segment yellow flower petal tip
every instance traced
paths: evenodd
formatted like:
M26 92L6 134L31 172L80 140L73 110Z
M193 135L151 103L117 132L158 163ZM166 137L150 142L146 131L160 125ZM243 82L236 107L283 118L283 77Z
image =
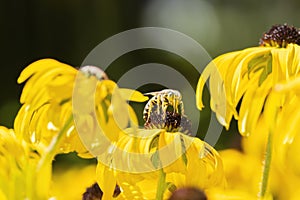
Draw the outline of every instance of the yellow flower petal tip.
M150 99L148 98L150 97L145 96L141 93L135 90L124 88L120 88L120 92L123 98L130 101L137 102L144 102Z
M66 64L60 62L54 59L48 58L44 59L42 59L34 62L32 63L23 70L17 80L18 83L22 83L23 82L35 73L42 71L44 71L48 69L55 68L59 67L72 69L72 67Z

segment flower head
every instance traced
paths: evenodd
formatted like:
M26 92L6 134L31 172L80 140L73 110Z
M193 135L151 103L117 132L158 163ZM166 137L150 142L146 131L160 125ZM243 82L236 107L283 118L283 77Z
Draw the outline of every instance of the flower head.
M98 166L98 182L104 194L107 199L111 198L116 184L120 186L122 192L120 196L125 199L155 199L158 191L158 181L161 177L161 169L165 175L165 183L167 183L164 194L165 197L171 195L173 189L188 186L195 187L204 189L216 186L224 187L222 162L218 154L214 149L204 142L197 138L194 138L178 132L172 133L157 129L151 130L138 130L138 135L143 135L148 137L138 138L134 137L129 134L124 134L116 144L115 148L120 148L122 153L116 150L111 154L112 166L107 166L99 161Z
M223 173L222 162L217 152L211 146L197 138L187 135L188 130L190 123L186 116L181 116L173 106L179 105L172 104L172 108L168 111L163 109L170 106L166 99L166 105L153 103L155 106L149 107L150 111L146 119L145 129L127 129L123 131L120 138L116 143L112 145L110 153L105 157L111 159L110 166L106 165L98 159L98 183L103 192L103 199L111 199L116 185L122 189L117 199L165 199L171 196L176 188L189 187L204 189L217 186L222 187L225 185ZM183 130L183 132L178 131Z
M242 135L248 135L253 132L256 124L262 112L266 111L266 103L269 102L274 105L282 106L286 101L286 96L282 96L278 99L274 98L271 102L266 100L270 98L270 94L276 84L283 81L287 81L297 76L300 70L300 48L297 43L299 42L300 34L299 30L288 26L284 25L280 26L272 27L270 31L264 34L260 47L253 47L242 50L224 54L214 59L207 67L201 76L198 83L197 90L197 105L199 109L203 109L202 98L202 90L207 79L210 78L211 108L216 112L219 122L228 129L232 118L233 117L238 120L238 126L239 130ZM279 44L277 45L267 45L269 42Z
M180 188L174 191L169 200L179 200L183 199L198 200L207 200L207 197L203 191L198 189L199 188L187 187L183 187L185 188Z
M43 59L33 63L23 70L18 80L19 84L25 82L20 101L23 104L16 117L14 125L16 133L18 136L35 145L43 145L48 146L51 142L53 138L57 136L59 131L63 131L63 141L60 143L56 153L67 153L75 150L81 157L89 157L90 153L83 144L81 138L79 138L78 131L85 135L86 138L96 141L96 127L101 127L101 131L105 133L110 140L115 141L118 137L117 133L124 127L124 124L128 125L132 120L136 121L134 113L125 100L129 100L143 101L148 99L138 92L126 89L119 89L113 81L107 79L107 75L99 68L92 66L87 66L78 70L68 65L52 59ZM115 113L123 113L121 118L115 118ZM118 98L111 99L114 93L118 95Z

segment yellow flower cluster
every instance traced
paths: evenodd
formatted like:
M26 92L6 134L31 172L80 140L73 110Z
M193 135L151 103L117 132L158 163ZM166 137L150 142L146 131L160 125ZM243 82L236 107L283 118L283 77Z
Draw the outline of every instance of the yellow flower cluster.
M0 174L3 181L0 189L3 199L48 199L63 199L60 187L65 181L56 177L52 178L52 162L57 154L76 152L81 158L98 157L97 176L92 178L98 182L103 194L102 199L111 199L115 197L119 199L167 199L176 188L188 186L204 190L208 190L214 187L223 188L225 184L222 162L217 152L209 145L197 138L192 137L179 132L169 132L165 129L142 129L137 126L138 122L134 112L126 101L133 101L142 102L148 99L139 92L119 87L113 81L109 80L106 74L98 68L91 66L87 66L78 70L68 65L52 59L43 59L33 63L23 70L18 80L19 84L26 81L20 100L22 105L15 119L14 131L3 128L1 142L3 147L0 152L3 157L3 173ZM121 189L118 195L114 194L116 185ZM83 186L78 188L87 187L88 180L82 182ZM72 198L71 194L65 194L65 198ZM23 193L19 187L25 188ZM4 185L9 182L9 188ZM66 178L68 173L63 171ZM4 171L10 170L11 174ZM56 183L51 185L51 180ZM10 145L13 142L17 144Z
M0 128L0 199L7 200L32 199L36 200L81 199L102 199L107 200L138 199L212 199L298 199L300 179L300 139L299 134L300 114L298 107L300 100L300 38L298 29L284 25L274 26L261 40L260 46L224 54L214 59L205 69L198 82L196 98L198 108L203 109L202 94L205 84L209 78L211 98L210 107L216 114L218 121L228 129L233 117L238 121L238 129L242 136L242 151L231 149L217 151L204 141L180 131L178 119L189 121L178 113L176 105L184 105L175 98L178 93L171 93L173 105L164 102L162 109L157 103L156 108L148 107L146 124L144 128L138 127L138 120L135 112L128 101L143 102L149 99L138 91L118 87L99 67L87 66L77 69L53 59L43 59L35 62L25 68L18 79L18 83L25 83L20 100L22 105L15 119L14 129ZM82 159L96 157L98 162L95 166L59 171L59 175L53 173L52 162L57 154L64 154L74 152ZM173 107L173 113L165 108L169 106ZM168 97L158 96L164 100ZM97 183L83 192L95 182ZM65 188L70 185L71 190ZM160 95L164 93L152 93Z

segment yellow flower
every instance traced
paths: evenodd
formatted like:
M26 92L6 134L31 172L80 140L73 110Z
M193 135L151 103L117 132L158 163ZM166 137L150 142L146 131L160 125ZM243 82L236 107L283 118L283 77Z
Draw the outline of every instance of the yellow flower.
M103 191L103 195L102 199L112 199L116 185L120 187L121 192L115 199L155 199L160 200L169 198L176 188L191 187L205 189L217 186L222 188L225 184L223 172L222 162L217 152L210 146L198 138L187 135L191 132L191 124L184 112L181 94L177 91L170 89L160 91L151 93L153 96L146 105L144 111L145 124L143 129L131 128L121 131L119 140L108 148L109 150L106 155L98 156L97 176L98 184Z
M137 121L133 111L124 99L139 101L144 101L148 99L138 92L126 89L118 89L117 85L113 81L107 80L106 74L97 67L89 66L84 67L78 70L68 65L52 59L42 59L31 64L22 71L17 83L27 82L24 86L20 101L23 104L16 117L14 127L17 135L29 142L36 145L48 146L55 137L61 137L57 135L62 130L63 138L56 150L56 153L67 153L75 150L81 157L89 157L90 155L78 134L78 130L85 137L85 145L101 146L99 142L97 144L97 128L100 127L100 131L105 134L110 141L116 141L118 137L117 133L132 121ZM114 93L116 97L112 99Z
M40 166L39 162L41 158L44 154L44 149L35 149L32 145L27 143L23 140L19 140L12 129L0 126L0 162L1 166L0 171L0 199L3 200L37 199L35 200L43 199L47 199L49 194L49 188L51 180L51 163L47 163L46 165Z
M273 26L270 31L264 34L260 42L261 46L249 48L239 51L228 53L215 58L208 66L200 77L197 88L197 105L199 109L203 108L202 99L202 90L207 79L210 78L211 103L212 110L216 112L217 117L220 123L228 129L232 118L238 119L238 129L241 134L248 137L243 139L244 156L254 158L254 162L262 162L261 180L257 179L255 183L260 185L255 192L261 198L265 198L271 195L280 198L290 198L290 191L288 175L291 168L282 166L290 162L299 163L292 156L286 161L290 145L296 138L296 133L299 128L297 124L298 118L297 108L299 96L299 92L292 91L288 90L298 84L294 80L299 76L300 66L300 31L294 27L290 27L286 25L281 25ZM279 185L283 183L287 186L285 190ZM282 164L277 164L280 159ZM256 177L253 172L253 177Z
M171 195L171 192L178 187L191 186L204 189L216 186L224 187L224 182L222 162L217 152L211 147L200 139L188 136L179 132L168 132L162 129L156 129L148 130L138 129L136 135L132 135L132 130L125 133L116 144L115 149L120 148L120 153L116 150L111 154L112 166L107 166L100 162L98 164L98 182L104 194L103 199L111 199L116 183L120 186L122 192L116 199L157 199L158 185L163 182L158 181L164 176L164 180L162 186L165 187L164 199Z
M285 25L280 26L275 26L267 33L263 37L260 47L253 47L242 50L224 54L214 59L207 67L201 76L198 83L197 90L197 105L199 109L203 109L202 98L202 90L207 79L210 78L211 108L216 112L219 122L228 129L232 118L233 117L238 120L238 128L241 134L247 136L255 130L255 126L262 112L265 112L266 104L272 90L276 83L293 79L299 74L300 66L300 47L297 45L300 44L299 33L298 29ZM282 96L276 102L270 101L270 107L277 106L283 106L288 97Z

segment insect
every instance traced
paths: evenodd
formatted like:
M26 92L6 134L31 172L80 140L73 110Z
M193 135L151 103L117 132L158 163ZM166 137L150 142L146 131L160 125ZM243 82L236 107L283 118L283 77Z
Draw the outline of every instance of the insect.
M144 109L143 115L143 119L147 122L149 121L151 112L157 112L158 115L162 112L164 118L166 115L167 110L170 105L173 109L173 112L176 113L182 112L179 114L184 115L184 108L182 100L182 96L180 92L176 90L170 89L166 89L159 91L155 92L145 93L145 95L151 95L153 96L147 103Z

